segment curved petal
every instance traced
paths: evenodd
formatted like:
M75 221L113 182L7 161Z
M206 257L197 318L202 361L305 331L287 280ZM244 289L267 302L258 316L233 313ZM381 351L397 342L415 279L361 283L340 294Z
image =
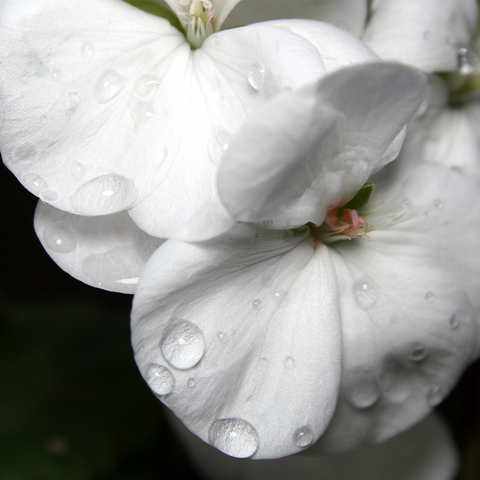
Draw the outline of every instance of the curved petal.
M437 165L421 165L382 192L380 184L372 206L373 213L367 219L377 229L370 234L371 241L341 242L332 245L332 258L339 283L344 349L341 393L336 413L329 428L321 440L321 447L328 451L344 451L368 442L382 442L419 421L449 393L467 365L477 357L480 351L480 302L478 298L480 262L478 254L478 228L480 217L477 212L472 212L471 205L479 203L478 181Z
M341 342L337 306L338 294L327 247L314 250L311 242L304 242L306 232L275 232L242 225L230 233L204 243L190 244L168 241L154 254L144 270L134 301L132 317L132 341L140 371L153 390L193 432L225 453L235 457L276 458L300 451L318 438L329 423L336 401L340 371Z
M456 70L459 66L458 61L458 49L464 47L469 47L473 35L477 27L477 2L473 0L378 0L373 2L371 17L363 37L368 46L385 60L395 60L416 66L428 72Z
M225 24L225 28L257 22L278 19L312 19L330 23L359 37L363 32L367 15L367 0L361 0L247 0L242 0L230 14Z
M46 251L61 268L75 278L94 287L116 292L134 294L142 269L148 259L164 240L148 236L135 225L126 212L96 217L84 217L67 213L39 201L35 214L34 226L38 237Z
M320 225L324 220L327 210L351 199L371 175L394 156L389 148L418 107L425 93L425 77L420 72L393 64L369 64L339 71L312 85L284 96L267 105L246 123L228 151L219 170L218 185L221 198L231 215L241 221L264 221L272 219L275 228L297 227L310 222Z

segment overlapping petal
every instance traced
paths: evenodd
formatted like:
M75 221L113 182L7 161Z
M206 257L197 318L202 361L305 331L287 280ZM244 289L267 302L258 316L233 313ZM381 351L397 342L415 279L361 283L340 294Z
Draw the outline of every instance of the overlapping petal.
M117 292L134 294L136 289L141 272L148 259L164 240L149 236L137 227L125 211L107 216L89 217L74 215L57 209L39 201L36 210L34 224L36 232L45 250L60 267L75 278L94 287Z
M417 109L425 93L426 84L424 74L395 64L368 64L338 71L311 85L280 98L263 107L243 128L227 153L219 171L218 184L220 195L228 211L237 219L243 221L261 221L272 220L275 228L293 228L312 222L319 225L324 221L327 210L350 200L371 175L397 156L401 142L394 142L395 152L389 147L402 132L405 124Z
M473 0L377 0L372 3L371 17L363 37L364 41L379 55L386 60L396 60L419 67L428 72L439 71L449 71L458 69L458 48L468 48L472 37L477 27L477 2Z
M132 318L132 335L137 364L142 374L153 390L193 432L225 453L236 457L275 458L296 452L314 442L328 425L335 406L340 378L341 338L337 288L327 247L314 250L312 241L305 242L305 232L292 233L274 232L244 225L227 234L204 243L190 244L168 241L154 255L145 268L135 297Z

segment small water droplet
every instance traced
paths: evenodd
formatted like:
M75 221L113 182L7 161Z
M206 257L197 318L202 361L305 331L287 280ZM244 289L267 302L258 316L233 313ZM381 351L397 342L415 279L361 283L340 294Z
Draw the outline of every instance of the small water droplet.
M127 79L114 70L108 70L101 75L97 80L94 86L93 90L93 94L96 99L99 103L107 103L118 95L125 87L127 83Z
M217 332L217 337L220 341L220 342L224 344L228 342L228 338L227 334L223 332L219 332L218 334Z
M41 192L45 191L48 187L47 183L43 178L35 174L31 174L26 176L23 183L26 188L32 193L37 196L39 196Z
M62 80L61 79L63 75L60 69L54 69L50 71L50 78L51 78L56 81Z
M282 304L282 306L285 306L287 302L287 298L288 292L284 290L279 290L274 293L274 300L278 303Z
M196 384L196 382L194 378L189 378L187 382L187 386L190 388L194 388Z
M130 110L133 121L134 127L136 128L154 116L155 110L152 103L141 101L139 101L134 103Z
M435 294L432 292L427 292L425 296L426 301L430 303L433 303L435 300Z
M253 308L258 310L262 308L262 301L259 299L254 299L252 303L253 307Z
M70 198L70 202L72 206L79 214L88 215L104 215L113 213L128 209L133 205L138 195L138 191L133 181L117 174L107 174L91 179L79 187Z
M213 130L211 138L209 144L209 155L211 160L215 165L218 164L225 153L228 149L231 143L233 137L231 133L221 126L216 126Z
M165 359L174 367L181 370L189 369L195 366L201 359L205 351L205 343L203 333L200 328L188 321L183 321L167 329L160 343L160 348Z
M72 175L75 180L80 180L84 175L86 170L85 166L82 163L75 161L71 163L70 167L70 171Z
M361 309L366 310L372 307L377 301L379 297L379 288L377 284L371 279L364 277L355 282L353 286L353 291L355 299L357 304Z
M443 397L442 392L439 386L435 386L431 388L430 388L427 394L427 400L430 406L434 407L438 405L442 401Z
M410 357L412 361L418 362L423 360L427 357L428 353L428 351L424 346L420 344L415 344L410 354Z
M211 41L213 46L216 47L218 47L221 42L221 40L220 36L216 35L215 35L211 37Z
M444 204L442 200L438 199L435 199L433 202L434 207L437 209L443 209Z
M460 75L469 75L473 73L477 69L479 64L479 60L475 52L469 49L465 48L460 48L458 51L458 71Z
M459 324L459 322L456 316L457 315L452 315L449 320L449 324L452 329L454 329L458 328Z
M166 367L160 365L152 364L148 367L147 378L147 382L154 393L161 396L166 395L172 392L174 388L175 384L175 380L172 374Z
M69 95L69 97L71 104L75 106L79 104L81 99L80 100L80 96L78 92L71 92L67 95Z
M77 243L75 237L67 226L58 223L56 224L52 224L46 227L43 233L43 239L48 249L52 250L58 253L69 253L75 250Z
M427 30L423 32L423 38L428 41L431 41L433 37L431 32Z
M411 208L412 207L412 203L410 199L406 198L403 201L404 206L409 207L407 208Z
M259 361L260 365L265 366L268 364L268 359L265 357L263 357L259 359Z
M161 82L159 78L155 76L151 75L145 75L138 79L135 86L135 92L141 97L147 97L159 86Z
M244 420L237 418L217 419L210 427L208 436L210 444L222 452L233 457L240 458L246 458L250 457L257 451L259 443L258 435L254 427L249 423Z
M93 44L89 43L85 43L81 48L81 53L84 58L89 59L93 57L95 53L95 48Z
M144 347L145 348L143 344L142 343L134 353L135 357L136 356L144 351Z
M257 63L253 65L249 71L247 77L250 85L256 90L261 90L263 87L265 79L265 68L263 64Z
M57 190L51 189L47 189L42 191L39 195L40 199L44 202L49 204L54 203L60 200L61 196L59 192Z
M303 448L308 447L313 442L314 436L312 430L308 426L304 426L297 429L293 434L293 443L297 446Z
M236 334L236 331L235 330L231 330L230 332L230 336L231 334L232 336Z
M47 115L44 115L40 116L39 120L42 125L46 125L48 122L48 117Z
M352 406L359 409L365 409L374 405L378 400L380 398L381 392L377 379L372 368L365 366L361 366L351 369L347 374L347 384L346 388L347 392L347 398Z
M289 356L288 356L284 359L283 363L284 367L288 370L292 370L295 369L296 365L296 363L295 359Z

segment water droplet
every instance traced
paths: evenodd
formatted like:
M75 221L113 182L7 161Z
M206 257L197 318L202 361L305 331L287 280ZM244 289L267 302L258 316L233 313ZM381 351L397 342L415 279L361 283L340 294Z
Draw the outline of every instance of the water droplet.
M261 90L263 87L265 79L265 68L263 64L257 63L251 66L251 68L247 76L249 84L256 90Z
M70 171L72 175L75 180L79 180L84 176L86 169L84 165L79 162L75 161L71 163L70 167Z
M423 32L423 38L428 41L431 41L433 37L431 32L427 30Z
M426 301L430 303L433 303L435 300L435 294L432 292L427 292L425 296Z
M469 75L473 73L477 69L479 64L479 60L475 52L469 49L465 48L460 48L458 51L458 71L460 75Z
M235 330L231 330L230 332L230 336L231 334L232 336L236 334L236 331Z
M430 388L427 394L427 400L430 406L434 407L438 405L443 399L442 391L441 390L439 386L435 386L431 388Z
M135 86L135 92L141 97L146 97L150 95L161 83L159 78L155 76L151 75L145 75L138 79Z
M46 227L43 233L43 239L48 249L52 250L58 253L68 253L74 251L76 248L76 240L74 236L68 227L62 224L52 224Z
M60 193L56 190L52 189L47 189L42 191L39 195L40 199L44 202L49 204L57 202L61 197Z
M101 75L97 80L94 86L93 90L93 94L96 99L99 103L107 103L118 95L125 87L127 83L127 79L114 70L108 70Z
M193 378L189 378L187 382L187 386L190 388L194 388L196 384L195 379Z
M80 96L78 92L71 92L67 95L69 95L69 97L71 104L75 106L79 104L81 99L80 100Z
M303 448L308 447L313 442L314 436L312 430L308 426L304 426L297 429L293 434L293 443L297 446Z
M295 369L296 365L296 363L295 359L289 356L288 356L284 359L283 363L284 367L288 370L292 370Z
M371 279L365 277L356 281L353 286L353 290L354 296L358 306L362 309L366 310L370 308L375 304L378 299L379 295L379 288L377 284Z
M459 324L459 322L456 316L457 315L452 315L449 320L449 324L452 329L454 329L458 328Z
M381 391L376 377L372 368L365 366L359 366L350 370L347 375L347 384L346 388L347 392L347 398L352 406L359 409L365 409L370 407L376 403L380 397Z
M174 388L175 384L175 380L172 374L166 367L159 365L151 364L148 369L147 376L147 382L154 393L161 396L166 395L172 392Z
M58 69L54 69L50 71L50 78L51 78L56 81L60 81L63 76L62 71Z
M413 348L410 355L411 360L416 362L424 360L427 356L428 355L428 351L424 346L420 344L416 344Z
M89 43L85 43L81 48L81 53L84 58L89 59L93 57L95 53L95 48L93 44Z
M137 101L130 110L134 125L135 129L136 128L154 116L155 111L152 103L141 101Z
M279 290L274 293L274 298L277 303L281 303L283 307L284 306L285 306L287 302L287 298L288 292L284 290Z
M438 199L435 199L433 202L434 207L437 209L443 209L444 204L442 200Z
M31 144L26 144L19 147L14 151L14 155L15 161L31 160L35 158L37 155L37 150L35 146Z
M211 160L213 164L218 164L225 153L228 149L233 137L232 134L225 129L221 126L216 126L213 130L209 144L209 155Z
M412 207L412 203L410 199L406 198L403 201L404 206L409 207L407 208L411 208Z
M133 181L117 174L107 174L91 179L79 187L69 199L73 207L79 214L88 215L104 215L113 213L128 209L133 205L138 195L138 191Z
M144 347L145 348L143 344L141 344L135 352L134 350L134 355L136 356L144 351Z
M268 359L265 357L263 357L259 359L259 361L260 365L265 366L268 364Z
M210 444L222 452L233 457L240 458L246 458L250 457L257 451L259 443L258 435L254 427L249 423L244 420L237 418L217 419L210 427L208 436Z
M218 47L221 42L221 40L220 36L216 35L215 35L211 37L211 41L213 46L216 47Z
M259 299L254 299L252 303L253 307L253 308L258 310L262 308L262 301Z
M25 187L32 193L37 196L43 191L44 191L49 187L43 178L35 174L31 174L26 176L23 183Z
M220 341L220 342L224 344L227 343L228 339L228 338L227 334L223 332L219 332L218 334L217 332L217 337Z
M46 115L41 115L39 119L41 124L44 125L46 125L48 122L48 116Z
M168 362L174 367L181 370L189 369L195 366L201 359L205 351L205 343L203 333L200 328L188 321L183 321L167 329L160 343L160 347L163 355Z

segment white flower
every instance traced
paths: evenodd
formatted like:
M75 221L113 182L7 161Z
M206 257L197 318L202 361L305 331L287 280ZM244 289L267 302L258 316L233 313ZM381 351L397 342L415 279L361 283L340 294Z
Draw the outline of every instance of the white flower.
M327 24L307 22L307 30L316 27L312 41L294 33L296 22L290 30L267 24L260 24L218 32L207 37L200 48L193 50L183 34L164 19L145 13L119 0L4 0L0 6L0 146L4 162L30 191L54 207L70 213L88 216L112 214L126 210L140 229L155 237L189 239L209 238L229 228L234 223L219 200L214 181L218 165L234 134L243 122L260 104L285 91L296 89L321 77L331 68L375 60L376 56L356 38ZM168 2L181 16L192 15L195 29L211 2L172 1ZM217 30L236 1L213 0L210 30Z
M236 457L275 458L297 452L319 439L324 450L339 451L390 438L420 420L448 393L465 367L477 356L480 344L477 317L480 307L478 298L480 259L477 254L479 215L468 210L480 200L477 181L438 165L420 164L398 172L395 162L377 174L374 198L362 210L371 227L367 233L359 216L333 220L331 211L344 208L370 176L395 157L391 144L420 103L424 92L423 75L397 65L370 65L341 70L317 83L269 103L247 122L233 142L219 170L219 191L228 211L241 221L262 222L264 226L241 224L231 232L203 243L165 242L145 266L135 299L132 317L132 336L138 367L152 389L193 432L223 452ZM340 234L342 220L350 226ZM326 219L330 224L314 227Z

